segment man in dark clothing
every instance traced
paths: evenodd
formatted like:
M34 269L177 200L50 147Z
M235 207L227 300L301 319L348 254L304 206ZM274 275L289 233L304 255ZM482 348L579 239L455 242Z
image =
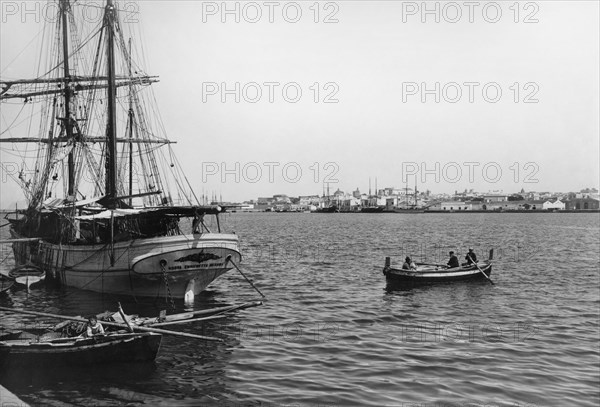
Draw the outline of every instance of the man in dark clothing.
M415 270L416 268L415 262L414 264L411 259L411 258L407 256L405 259L405 261L402 267L403 270Z
M450 258L447 264L447 266L450 268L459 267L460 265L457 257L455 256L453 251L451 251L449 252Z
M467 261L467 265L470 265L477 262L477 257L472 248L469 248L469 251L466 256L465 259Z

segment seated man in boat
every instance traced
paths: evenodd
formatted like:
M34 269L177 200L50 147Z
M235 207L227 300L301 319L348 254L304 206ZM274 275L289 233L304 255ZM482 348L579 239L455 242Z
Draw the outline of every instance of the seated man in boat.
M98 335L104 335L105 333L103 327L98 321L96 316L90 316L88 319L88 323L85 337L90 337Z
M407 256L405 259L405 261L402 267L402 269L407 270L416 270L416 266L414 262L412 262L411 258Z
M449 254L450 258L447 264L448 268L460 267L459 261L457 257L458 256L455 256L453 251L450 251Z
M477 257L472 248L469 248L469 251L466 256L465 259L467 262L462 265L470 265L476 263L477 263Z

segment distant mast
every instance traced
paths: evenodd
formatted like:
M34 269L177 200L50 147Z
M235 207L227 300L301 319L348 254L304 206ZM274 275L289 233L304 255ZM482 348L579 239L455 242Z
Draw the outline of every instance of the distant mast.
M117 152L116 127L116 94L115 71L114 38L115 9L112 0L107 0L107 5L105 9L105 19L104 23L107 30L107 65L108 87L107 91L108 103L108 116L106 132L107 139L106 154L106 189L105 193L108 207L113 209L117 206L116 203L117 193L116 189L117 183L117 163L116 156Z
M415 209L416 209L418 205L417 192L417 177L415 174L415 188L414 192L415 202Z
M68 29L68 16L69 0L61 0L60 7L62 30L63 61L64 79L64 90L65 108L63 121L63 125L65 129L68 143L73 143L73 128L70 109L71 99L70 78L71 80L69 64ZM67 196L74 196L74 181L75 167L72 146L72 148L68 155L68 185Z

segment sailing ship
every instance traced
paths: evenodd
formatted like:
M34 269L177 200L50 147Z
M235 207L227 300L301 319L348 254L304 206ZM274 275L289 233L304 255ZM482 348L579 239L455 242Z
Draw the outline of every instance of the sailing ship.
M418 201L417 178L415 175L415 186L413 195L414 197L414 203L409 204L409 193L410 189L407 183L404 189L405 192L404 197L405 199L403 205L394 207L392 211L396 213L407 213L411 214L424 213L424 209L420 208Z
M47 61L48 68L38 68L40 74L31 79L0 79L0 99L4 111L15 111L16 118L5 128L0 129L0 141L21 159L19 174L9 174L21 188L27 200L27 208L9 220L12 246L17 264L33 264L64 285L105 293L193 298L219 276L231 269L241 258L237 235L222 232L219 215L227 209L217 205L201 205L172 150L172 142L167 138L150 85L158 81L156 76L147 75L138 60L143 60L143 53L134 49L131 39L126 39L127 24L121 24L116 3L106 0L100 24L76 18L85 14L74 10L85 5L78 1L59 0L57 7L47 8L58 13L57 18L46 18L40 61ZM31 108L32 115L24 119L22 112Z
M330 196L329 187L329 183L327 183L327 194L325 197L325 188L323 191L323 205L316 209L317 214L318 213L336 213L340 212L339 206L339 202L338 200L337 204L332 201Z
M377 178L375 178L375 195L371 195L371 180L369 177L369 193L367 205L361 207L360 212L365 213L380 213L384 212L385 206L379 206L378 204L379 198L379 194L377 186Z

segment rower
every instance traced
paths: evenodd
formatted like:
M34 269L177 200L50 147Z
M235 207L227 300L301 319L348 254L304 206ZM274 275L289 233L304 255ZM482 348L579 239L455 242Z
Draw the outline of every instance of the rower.
M477 257L473 250L473 248L469 248L469 251L464 259L468 262L465 264L462 265L470 265L476 263L477 263Z
M449 254L450 258L447 264L448 268L451 268L460 267L460 265L457 257L455 256L453 251L450 251Z

